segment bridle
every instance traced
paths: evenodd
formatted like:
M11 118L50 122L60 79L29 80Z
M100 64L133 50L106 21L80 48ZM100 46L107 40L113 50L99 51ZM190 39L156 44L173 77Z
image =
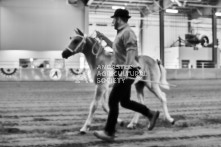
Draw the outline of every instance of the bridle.
M80 51L81 48L81 51L84 46L86 42L86 38L82 36L79 35L77 36L82 38L82 39L80 43L79 43L75 49L76 50L71 49L70 47L66 47L66 49L70 51L72 53L74 53ZM83 47L82 45L83 43ZM73 40L72 39L72 41L73 41Z
M77 36L82 38L81 42L80 42L74 50L69 47L66 47L66 49L72 53L74 53L79 52L83 50L82 48L84 48L84 46L86 43L86 38L88 37L84 36L77 35ZM97 42L96 38L91 37L96 40L94 41L96 42L92 45L92 51L91 49L92 54L96 56L97 58L98 56L101 52L102 50L102 46L99 42L98 40ZM98 43L99 47L99 48L97 52L95 52L95 48Z

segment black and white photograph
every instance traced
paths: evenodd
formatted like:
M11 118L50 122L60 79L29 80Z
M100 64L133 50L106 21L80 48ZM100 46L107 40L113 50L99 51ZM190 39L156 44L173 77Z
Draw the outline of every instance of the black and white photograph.
M0 0L0 147L221 147L221 48L220 44L221 38L221 0Z

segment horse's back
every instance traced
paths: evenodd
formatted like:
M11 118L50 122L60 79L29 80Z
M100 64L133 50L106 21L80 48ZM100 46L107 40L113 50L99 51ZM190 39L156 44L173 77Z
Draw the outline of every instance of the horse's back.
M145 65L149 66L150 67L155 67L157 65L157 61L150 57L145 55L141 55L143 56L139 56L138 59L139 62L141 67Z
M159 81L160 77L160 69L158 64L157 61L150 57L145 55L141 55L143 56L139 56L138 59L139 64L141 68L141 70L143 73L144 74L143 79L147 79L155 81Z

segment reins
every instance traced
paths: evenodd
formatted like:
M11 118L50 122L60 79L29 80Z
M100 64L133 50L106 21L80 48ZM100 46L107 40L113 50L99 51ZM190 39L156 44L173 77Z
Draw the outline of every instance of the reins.
M97 59L98 55L102 52L102 45L100 44L99 43L95 38L92 39L95 39L95 42L92 47L92 54L96 56ZM98 43L99 47L97 52L95 52L95 47Z

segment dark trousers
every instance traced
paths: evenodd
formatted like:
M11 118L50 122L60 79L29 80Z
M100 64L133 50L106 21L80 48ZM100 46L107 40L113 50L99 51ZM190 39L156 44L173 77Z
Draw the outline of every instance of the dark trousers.
M131 85L133 84L134 80L132 79L119 80L119 73L124 69L120 68L122 69L115 69L116 73L114 77L116 82L114 83L113 88L110 94L109 99L109 113L105 128L104 129L109 135L113 135L115 132L115 128L117 123L117 119L119 114L119 103L120 103L122 107L138 112L149 118L153 117L152 116L151 110L149 110L146 106L131 100L130 101L131 91ZM136 78L137 75L135 73L139 72L137 68L130 68L128 77Z

